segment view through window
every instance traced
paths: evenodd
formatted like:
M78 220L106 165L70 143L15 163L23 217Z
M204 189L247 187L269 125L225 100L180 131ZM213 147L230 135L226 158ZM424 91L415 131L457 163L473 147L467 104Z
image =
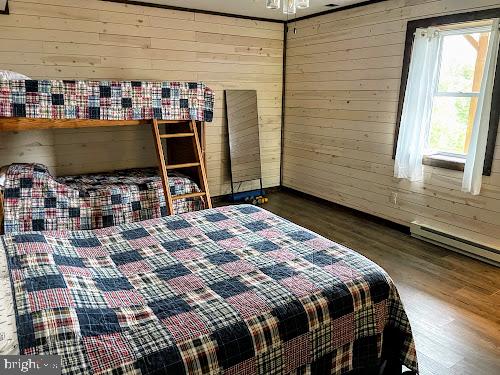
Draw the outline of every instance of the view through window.
M427 154L438 154L463 157L467 154L477 106L478 97L480 92L489 40L491 26L473 27L463 23L460 27L441 31L443 37L441 48L439 79L437 91L433 99L433 107L429 132L427 142Z

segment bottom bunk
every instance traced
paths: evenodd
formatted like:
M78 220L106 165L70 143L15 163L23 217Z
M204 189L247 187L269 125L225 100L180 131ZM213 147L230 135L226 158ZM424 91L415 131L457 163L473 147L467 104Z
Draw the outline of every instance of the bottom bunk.
M52 176L47 167L40 164L12 164L5 169L0 180L3 192L3 216L5 233L51 230L89 230L162 217L168 215L161 179L156 168L122 170L106 173L59 177ZM172 195L200 192L197 183L187 176L177 173L169 174L169 184ZM174 213L177 214L205 209L204 198L187 198L174 201Z

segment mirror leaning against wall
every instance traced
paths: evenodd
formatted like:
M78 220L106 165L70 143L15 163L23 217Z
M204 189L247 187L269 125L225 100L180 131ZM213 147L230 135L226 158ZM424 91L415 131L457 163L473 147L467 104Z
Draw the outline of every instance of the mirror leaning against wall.
M262 192L261 158L260 153L259 120L257 101L257 92L254 90L226 90L225 93L229 140L231 172L232 194L241 190L243 186L254 186L250 183L260 183L260 189Z

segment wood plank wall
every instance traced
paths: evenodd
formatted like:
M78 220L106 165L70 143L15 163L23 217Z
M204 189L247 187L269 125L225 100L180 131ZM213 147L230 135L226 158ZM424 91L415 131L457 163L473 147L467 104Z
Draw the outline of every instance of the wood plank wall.
M425 181L417 183L411 183L393 178L392 150L407 20L498 7L499 0L391 0L297 22L297 34L289 31L287 40L285 125L284 136L284 185L316 196L406 225L415 220L500 249L500 140L496 145L492 176L483 178L484 183L480 196L474 196L461 192L461 172L429 167L425 168Z
M0 69L14 70L34 78L73 79L170 80L203 81L216 91L215 121L207 126L207 156L209 185L213 196L230 192L226 122L224 116L223 89L257 89L262 143L262 166L265 187L279 185L280 172L283 30L282 24L111 3L94 0L10 0L9 5L11 15L0 17ZM133 128L115 129L100 128L89 130L72 130L40 131L16 134L0 133L0 165L16 162L38 161L47 164L55 174L61 175L156 165L156 159L150 130Z

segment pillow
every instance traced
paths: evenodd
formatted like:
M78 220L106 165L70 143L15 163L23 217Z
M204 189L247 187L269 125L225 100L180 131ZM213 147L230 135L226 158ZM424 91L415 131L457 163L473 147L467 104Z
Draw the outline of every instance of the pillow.
M9 80L30 80L31 78L19 73L7 70L0 70L0 79Z
M5 185L6 173L9 167L10 166L2 166L4 167L0 167L0 189L2 189Z

